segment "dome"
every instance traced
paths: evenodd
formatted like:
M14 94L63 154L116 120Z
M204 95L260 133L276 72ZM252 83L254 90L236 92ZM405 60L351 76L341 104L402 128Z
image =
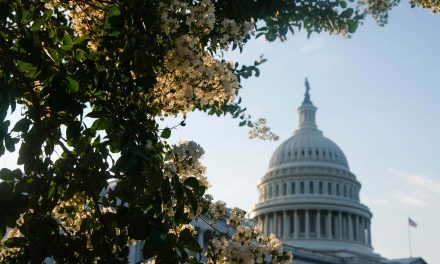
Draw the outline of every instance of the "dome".
M346 157L339 147L331 140L323 136L323 133L317 129L315 114L317 109L313 104L310 99L308 82L306 80L306 91L304 99L301 105L298 109L300 122L299 123L299 129L295 131L294 135L285 141L277 148L272 157L269 164L269 169L287 164L296 165L304 164L306 162L320 163L320 165L334 165L349 170Z
M283 142L275 151L269 163L269 168L257 184L259 192L259 200L251 210L249 214L257 223L263 231L265 235L274 234L281 238L283 243L326 252L353 252L367 256L374 256L371 245L371 219L372 215L368 208L360 202L359 195L361 185L349 168L346 157L337 144L323 135L317 126L315 118L317 109L311 101L309 93L309 84L306 79L306 91L304 99L298 109L299 117L299 127L292 136Z
M314 129L300 129L291 137L282 143L275 151L269 163L269 168L277 167L284 164L300 163L309 162L327 163L329 165L333 164L342 166L348 169L348 165L346 157L339 147L331 140L323 136L322 132Z

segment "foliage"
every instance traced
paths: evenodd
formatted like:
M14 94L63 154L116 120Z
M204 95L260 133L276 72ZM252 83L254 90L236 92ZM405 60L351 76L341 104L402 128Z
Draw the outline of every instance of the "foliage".
M430 9L435 13L440 12L440 1L438 0L411 0L410 2L412 7L419 6Z
M223 61L221 54L228 49L241 49L253 37L265 37L268 41L285 40L288 33L303 30L310 34L324 31L347 36L355 31L367 13L378 10L344 0L315 1L260 0L188 1L94 0L0 0L0 156L6 151L19 153L17 163L24 169L0 170L0 236L9 235L2 243L0 261L15 263L42 262L47 256L60 263L124 263L127 259L129 243L138 240L145 241L142 251L145 258L154 258L159 263L197 262L185 250L202 251L191 234L181 228L196 217L207 213L212 202L203 195L207 188L196 145L188 143L176 147L166 144L172 129L160 127L159 117L200 110L210 115L231 115L245 125L254 125L239 102L240 79L259 75L258 67L264 58L249 66ZM8 120L8 111L15 112L18 104L23 118L14 123ZM377 18L387 12L388 8L377 12Z

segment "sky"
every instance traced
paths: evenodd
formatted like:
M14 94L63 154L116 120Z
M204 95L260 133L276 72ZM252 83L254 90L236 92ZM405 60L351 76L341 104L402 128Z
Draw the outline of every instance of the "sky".
M324 135L336 142L346 155L350 168L362 185L360 199L372 212L372 242L376 252L387 258L403 258L409 256L408 239L408 216L419 225L411 230L413 256L421 256L430 264L440 263L440 225L440 85L438 81L440 74L440 15L434 15L427 10L409 8L405 0L390 13L389 23L383 28L369 20L349 39L339 36L324 34L314 35L309 39L301 33L289 37L287 41L270 43L261 38L246 44L243 53L231 52L226 54L226 58L244 64L250 64L262 54L269 60L262 65L260 77L243 81L241 95L248 112L256 119L260 117L266 118L271 129L281 137L279 141L249 140L246 128L238 126L239 121L228 117L209 117L201 113L190 113L187 119L187 126L173 130L171 141L183 140L194 140L205 149L204 163L208 169L207 176L212 186L208 191L217 199L225 201L229 207L238 207L248 210L257 202L258 196L256 185L267 169L271 155L280 144L291 136L298 125L297 108L302 101L304 92L304 79L308 77L311 87L311 99L317 108L317 125ZM15 167L15 155L8 154L0 157L0 167ZM164 125L174 126L179 123L180 119L167 119Z
M390 13L389 23L383 28L369 20L349 39L339 36L324 34L314 35L309 39L303 34L292 35L284 42L267 43L263 38L250 42L245 47L243 53L231 52L226 55L227 59L250 64L262 54L269 60L262 65L260 77L244 80L241 93L243 104L254 118L264 117L273 131L281 137L277 142L250 140L247 135L247 129L238 127L238 121L229 117L219 118L197 113L189 114L186 126L173 131L172 140L195 140L206 150L203 162L208 168L207 175L212 187L208 190L217 199L225 201L229 207L238 207L248 210L257 202L258 196L256 184L267 169L270 158L277 146L290 137L298 125L297 108L302 101L304 92L304 78L308 77L311 87L311 99L318 108L317 117L318 128L329 138L336 142L346 155L351 170L362 184L361 201L369 207L373 214L372 223L373 246L376 252L387 258L404 258L409 256L408 231L408 216L417 223L419 227L411 229L412 255L422 257L430 264L440 263L440 225L440 83L440 15L434 15L429 10L411 9L404 0L401 5ZM171 126L179 123L178 119L165 121Z

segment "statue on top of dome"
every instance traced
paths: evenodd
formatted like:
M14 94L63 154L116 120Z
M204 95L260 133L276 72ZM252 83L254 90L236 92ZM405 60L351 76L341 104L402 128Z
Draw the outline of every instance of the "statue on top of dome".
M307 76L305 79L305 82L306 90L304 99L303 104L312 104L311 100L310 99L310 95L309 93L310 87Z

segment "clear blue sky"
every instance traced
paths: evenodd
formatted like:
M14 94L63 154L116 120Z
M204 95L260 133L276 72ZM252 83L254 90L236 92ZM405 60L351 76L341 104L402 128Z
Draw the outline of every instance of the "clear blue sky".
M243 82L242 96L244 104L255 118L265 117L271 127L280 137L279 142L267 142L247 139L247 130L238 127L238 119L209 117L199 113L190 114L187 121L188 125L173 132L172 140L186 139L196 141L204 147L206 153L203 162L208 168L208 178L213 186L209 191L217 199L226 201L230 207L237 206L248 210L257 200L256 184L267 168L270 157L277 146L291 135L297 126L298 120L296 109L302 100L304 89L304 78L308 76L311 84L311 99L318 108L317 119L318 127L345 152L351 169L363 186L361 193L361 201L368 205L373 213L372 226L373 244L375 251L389 258L408 257L408 241L407 216L418 222L418 227L412 230L413 255L422 257L431 264L440 263L440 168L440 45L440 15L433 15L428 10L410 9L405 0L400 7L391 12L389 24L382 29L369 20L349 39L325 34L315 35L309 40L302 34L291 37L285 42L268 43L261 39L248 44L242 54L233 53L227 54L228 58L243 63L250 63L262 54L269 60L261 67L262 75ZM10 154L0 158L0 166L13 168L16 158ZM167 120L168 125L175 125L178 121Z
M233 53L226 55L230 59L249 64L262 53L269 61L261 67L261 77L244 81L242 94L244 104L255 118L266 117L272 129L280 135L280 142L266 142L247 139L247 130L238 127L238 121L230 118L207 117L200 113L189 114L188 125L173 132L173 140L184 139L197 141L205 148L204 162L208 168L208 177L212 185L210 191L216 199L225 200L229 205L249 209L257 200L256 184L267 168L269 160L275 148L292 134L298 123L297 108L302 100L304 89L304 77L310 77L312 102L318 107L317 120L320 129L340 146L347 156L351 170L362 184L361 196L362 202L368 205L373 213L373 244L375 251L388 258L409 257L407 219L409 215L419 226L411 231L414 256L421 256L431 264L440 263L440 225L440 83L440 15L434 15L427 10L410 9L404 0L400 6L391 12L389 24L383 28L368 20L350 39L324 34L314 36L309 40L302 34L291 37L285 42L267 43L261 39L248 44L242 54Z

